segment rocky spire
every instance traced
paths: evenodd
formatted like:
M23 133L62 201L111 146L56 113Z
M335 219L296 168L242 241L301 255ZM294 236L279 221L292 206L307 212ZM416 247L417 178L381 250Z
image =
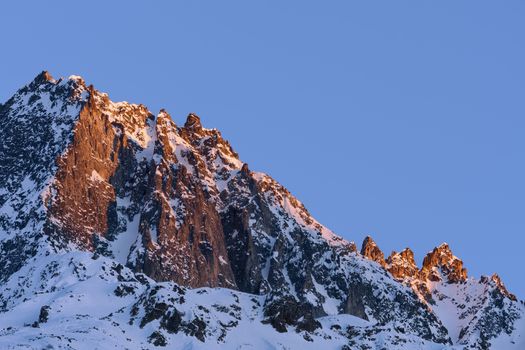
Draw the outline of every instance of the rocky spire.
M177 127L173 121L170 115L166 110L162 108L157 115L156 120L156 130L158 146L157 147L157 151L166 161L170 162L177 163L178 161L175 155L175 151L172 146L170 142L170 137L175 131Z
M467 278L467 270L463 267L463 263L460 259L453 255L452 251L447 243L443 243L425 256L420 273L421 279L425 280L436 281L445 280L451 283L465 281Z
M360 256L353 253L354 245L338 237L316 221L292 194L267 174L252 173L217 130L202 128L199 117L190 113L184 127L177 127L164 110L156 118L142 105L110 101L107 95L85 86L82 78L73 75L67 81L55 81L47 74L41 74L34 90L25 87L0 109L0 204L0 274L2 306L11 313L22 299L32 301L31 294L50 291L50 297L64 294L52 286L65 286L63 292L71 291L71 281L77 279L88 291L101 290L115 308L104 313L117 315L117 320L141 327L155 319L155 333L168 336L180 330L193 334L198 327L199 340L221 341L237 323L244 329L251 326L243 318L270 324L281 332L296 328L307 341L314 330L316 340L329 339L334 335L348 336L351 343L363 340L367 346L393 349L388 340L401 344L422 339L443 347L452 341L451 333L467 334L461 344L465 346L469 334L481 334L483 341L521 324L514 325L518 303L503 302L503 293L512 298L497 276L487 277L483 288L441 288L443 284L467 278L461 262L445 244L428 254L421 272L416 267L411 249L393 253L386 263L383 253L370 236L364 240ZM317 317L327 315L337 323L340 312L375 321L349 330L332 321L323 328L332 330L324 336ZM251 296L230 291L181 289L173 282L190 287L225 287L257 295ZM45 313L57 318L61 303L46 298ZM70 250L91 250L98 263L92 263L88 254L63 254ZM89 267L89 275L98 268L101 278L85 278L84 266ZM100 323L100 314L90 315L96 325ZM16 271L30 271L22 281ZM182 314L195 314L195 321L191 321ZM226 307L215 303L214 298L224 300ZM209 308L194 304L202 299ZM408 285L421 297L415 299ZM427 283L430 277L443 283ZM79 328L84 329L87 321L83 318ZM100 281L110 283L100 289ZM37 319L45 327L44 316ZM445 329L451 319L453 328ZM27 321L39 314L32 312ZM220 329L214 322L221 318ZM93 298L87 298L84 310ZM442 320L438 310L446 312ZM108 315L107 325L114 324Z
M386 261L386 266L387 270L391 273L394 278L402 280L403 279L416 277L419 271L419 270L415 262L413 250L406 248L402 251L400 253L393 251Z
M202 129L202 125L200 119L196 114L192 113L190 113L187 117L187 119L184 125L185 128L188 129L198 130Z
M361 250L361 255L362 255L368 259L372 260L378 263L382 266L386 265L383 252L380 249L374 241L370 236L368 236L364 239Z
M242 166L241 171L242 175L246 177L250 177L249 176L251 172L249 169L247 162L246 164L245 162Z

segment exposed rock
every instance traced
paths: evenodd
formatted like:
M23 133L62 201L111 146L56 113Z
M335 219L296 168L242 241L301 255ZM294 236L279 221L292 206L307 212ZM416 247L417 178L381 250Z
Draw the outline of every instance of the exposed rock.
M358 285L352 286L349 290L348 296L344 307L344 312L355 316L365 320L369 320L369 319L365 311L365 298L372 295L372 291L364 285Z
M46 323L48 320L50 307L47 305L45 305L41 307L39 315L38 322L39 324Z
M241 172L245 177L249 177L250 175L250 171L247 163L244 163L241 169Z
M302 305L292 298L287 297L285 298L281 298L266 305L265 312L266 319L262 322L266 323L270 323L277 331L282 333L287 332L287 326L297 326L298 331L306 330L307 331L313 331L322 326L312 317L311 306L307 305Z
M467 279L467 270L463 267L463 263L460 259L453 255L447 243L444 243L426 255L423 261L423 265L420 272L420 278L424 280L437 281L445 280L451 283L462 282Z
M36 86L48 82L54 82L54 80L52 76L50 75L48 71L43 71L38 75L36 76L32 83L33 84Z
M391 273L393 277L397 279L402 280L406 278L412 278L417 277L419 270L415 262L414 258L414 254L412 250L406 247L404 250L398 253L393 251L386 261L386 269Z
M148 338L151 343L155 346L161 346L163 347L167 345L167 343L166 339L162 333L158 331L154 331Z
M184 125L185 128L192 130L190 129L198 130L202 129L202 127L200 119L196 114L190 113L187 117L187 119Z
M482 283L486 283L493 282L501 293L508 298L513 301L517 301L517 299L515 295L509 292L504 284L498 274L493 274L490 278L483 276L481 277L481 281Z
M45 71L0 107L0 237L0 311L8 313L45 295L47 304L62 315L51 322L81 322L90 317L109 328L114 336L123 331L118 322L142 329L129 337L144 337L141 347L168 346L180 332L201 342L224 343L237 328L258 327L262 318L278 331L296 330L287 335L309 342L342 337L349 348L406 348L411 343L457 344L483 348L500 334L509 334L523 312L497 276L480 282L468 278L461 262L445 244L428 254L419 272L410 249L391 254L388 260L370 237L366 237L359 255L354 243L346 241L316 221L300 201L268 175L250 170L217 129L206 129L195 114L190 114L183 127L178 127L164 109L155 116L142 105L114 102L76 76L56 81ZM111 312L65 316L64 299L82 303L82 311L92 300L71 286L86 285L89 292L100 296ZM344 312L365 320L347 327L323 327L330 320L344 319ZM49 309L42 307L38 323L33 320L39 309L34 310L28 325L46 323ZM459 334L451 341L449 319L462 324ZM186 291L185 287L226 287L230 290L205 288ZM97 334L98 326L81 332ZM452 313L445 316L438 314L444 308Z
M370 236L367 236L364 240L362 244L361 253L363 256L380 264L381 266L385 266L386 264L384 257L384 253L382 252L374 241Z

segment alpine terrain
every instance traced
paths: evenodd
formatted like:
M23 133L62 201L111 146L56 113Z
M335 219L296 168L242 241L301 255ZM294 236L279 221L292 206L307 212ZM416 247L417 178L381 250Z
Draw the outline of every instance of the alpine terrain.
M369 236L359 248L329 230L314 219L300 201L270 176L250 169L217 130L204 128L196 114L190 114L183 126L175 124L166 110L153 115L145 106L113 101L77 76L56 80L44 71L0 106L0 349L234 349L517 349L525 350L525 304L508 291L498 276L469 277L463 263L445 243L430 251L419 266L408 248L387 257Z

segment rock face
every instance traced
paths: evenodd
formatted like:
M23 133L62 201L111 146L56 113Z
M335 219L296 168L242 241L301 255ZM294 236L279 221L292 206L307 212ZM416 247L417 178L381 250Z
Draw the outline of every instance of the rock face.
M467 271L463 266L463 262L453 254L448 244L445 243L435 248L424 257L423 263L421 269L418 268L415 261L413 252L409 247L398 253L394 251L385 261L384 254L370 236L367 236L362 244L361 255L366 258L376 262L387 270L396 280L415 279L421 282L436 282L443 281L449 283L465 282L467 279ZM497 275L493 279L498 281Z
M142 105L113 101L76 76L56 81L45 71L0 107L0 252L0 309L4 314L0 326L0 348L3 334L10 334L6 341L30 347L65 346L59 338L81 345L87 339L64 332L63 322L91 338L125 349L129 340L144 347L182 344L180 339L191 339L212 346L229 344L262 346L281 344L285 347L340 348L445 348L455 343L486 350L494 340L516 345L524 308L497 278L469 279L461 261L444 244L428 254L419 270L410 249L391 254L388 260L370 236L364 240L360 255L354 243L344 240L316 221L298 199L268 175L250 170L217 129L206 129L197 115L189 114L183 126L178 126L164 109L155 115ZM49 337L33 334L16 319L18 307L42 316L26 322L48 330ZM100 300L101 309L92 309L92 300ZM255 330L252 336L243 338L246 328ZM455 316L445 315L443 310L453 310ZM67 304L70 299L77 300L75 306ZM268 340L261 334L272 334Z
M465 281L467 278L467 272L465 268L463 268L463 262L452 254L452 252L447 244L445 243L436 248L431 252L427 254L423 261L423 265L420 272L422 279L427 279L433 281L440 281L444 279L452 283Z
M402 251L398 253L394 252L389 256L386 262L386 269L391 273L393 277L399 280L403 280L407 278L412 278L416 277L419 272L419 270L416 264L413 251L409 248L407 248Z
M363 256L378 263L379 264L384 267L386 264L384 256L384 254L379 248L372 238L369 236L367 236L362 243L361 254Z
M517 301L516 297L508 291L497 274L490 277L482 276L480 280L468 278L467 271L463 266L463 262L453 254L448 244L444 243L431 251L424 257L422 267L417 267L412 250L407 248L399 253L393 252L388 258L384 266L393 278L410 287L423 303L427 305L440 320L447 329L452 343L470 348L481 349L496 349L489 340L502 332L510 335L517 327L505 328L510 324L516 325L520 313L513 303ZM368 236L364 242L362 252L363 256L376 262L381 262L382 253L379 248Z

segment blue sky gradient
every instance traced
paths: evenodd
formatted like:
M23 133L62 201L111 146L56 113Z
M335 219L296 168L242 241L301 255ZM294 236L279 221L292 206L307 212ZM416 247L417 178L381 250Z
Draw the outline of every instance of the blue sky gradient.
M56 77L78 74L115 99L146 104L154 113L165 107L179 125L190 111L199 114L205 126L219 128L253 170L267 172L291 190L307 207L318 220L341 235L360 244L365 235L371 234L388 256L392 249L413 248L419 263L426 252L446 240L474 276L498 272L510 290L525 298L524 259L525 233L525 1L400 1L266 1L262 2L232 1L151 2L137 1L19 1L2 4L0 76L0 101L4 101L44 68Z

